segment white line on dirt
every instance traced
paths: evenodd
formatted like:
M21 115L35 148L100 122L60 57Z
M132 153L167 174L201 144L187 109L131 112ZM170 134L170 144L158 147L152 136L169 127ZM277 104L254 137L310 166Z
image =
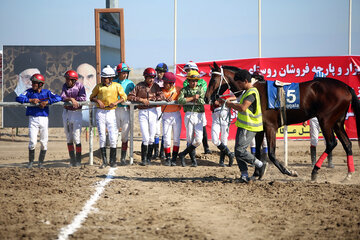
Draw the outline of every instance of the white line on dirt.
M116 168L110 168L110 169L104 180L97 183L96 191L86 203L81 212L77 215L75 217L71 224L70 224L66 226L61 229L59 234L58 237L59 240L64 240L68 239L68 236L76 232L81 226L83 222L84 222L88 215L94 208L92 207L96 202L102 193L105 187L113 178L114 177Z

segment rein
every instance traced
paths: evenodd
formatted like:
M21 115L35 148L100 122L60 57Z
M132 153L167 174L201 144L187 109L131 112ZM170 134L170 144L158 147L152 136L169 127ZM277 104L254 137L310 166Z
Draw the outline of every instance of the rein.
M212 72L212 74L220 75L221 77L220 83L218 88L217 93L216 95L220 97L227 96L225 95L219 95L220 90L223 80L227 85L228 89L231 90L230 84L229 83L224 74L223 68L221 66L220 68L221 72ZM237 91L237 92L233 92L234 96L237 93L241 92L243 91Z

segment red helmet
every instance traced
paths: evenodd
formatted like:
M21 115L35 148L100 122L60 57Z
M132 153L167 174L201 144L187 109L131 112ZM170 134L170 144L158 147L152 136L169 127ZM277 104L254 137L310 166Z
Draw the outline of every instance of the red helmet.
M45 83L45 79L43 75L39 74L35 74L29 79L33 82Z
M68 70L64 75L65 78L67 79L76 80L77 82L78 78L78 75L76 71L72 70Z
M165 83L175 83L176 81L176 76L171 72L166 72L163 77L164 84Z
M143 76L146 77L156 77L156 73L155 69L151 68L146 68L144 71Z
M128 72L129 74L130 70L129 66L125 63L120 63L119 65L118 63L116 70L118 73L121 72Z

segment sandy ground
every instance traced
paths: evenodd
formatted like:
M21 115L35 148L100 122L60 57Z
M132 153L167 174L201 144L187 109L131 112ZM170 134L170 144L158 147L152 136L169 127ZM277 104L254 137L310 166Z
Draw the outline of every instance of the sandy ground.
M114 177L101 194L93 209L77 231L70 235L68 239L360 239L360 177L357 172L349 183L341 183L347 172L346 157L340 143L334 151L334 169L324 167L320 170L317 182L310 182L311 172L308 141L289 141L289 168L298 172L300 177L294 178L283 175L271 164L263 180L246 184L238 183L239 171L236 164L232 167L218 167L219 154L215 147L210 143L213 154L204 156L202 146L197 149L199 167L168 167L161 164L160 160L156 160L152 166L143 167L139 165L140 159L140 139L136 138L135 144L134 165L120 166L116 168ZM50 129L49 147L44 169L35 168L31 170L25 168L28 160L28 146L27 129L20 129L19 135L12 140L11 129L0 129L0 235L0 239L57 239L61 229L71 223L94 193L98 183L106 178L110 168L99 169L99 152L95 152L95 166L88 165L88 143L83 138L83 166L78 168L68 168L68 156L65 139L62 129ZM360 167L359 148L357 142L353 142L354 158L356 170ZM277 150L278 159L283 160L283 144L279 140ZM318 148L318 156L324 148L321 141ZM95 149L98 149L98 138L94 138ZM229 146L233 149L234 142L230 141ZM39 144L36 153L36 159L39 152ZM185 142L181 143L184 150Z

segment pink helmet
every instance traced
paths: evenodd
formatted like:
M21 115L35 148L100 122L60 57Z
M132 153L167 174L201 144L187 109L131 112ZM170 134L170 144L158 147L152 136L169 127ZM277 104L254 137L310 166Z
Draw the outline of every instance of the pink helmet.
M174 73L170 72L166 72L163 77L163 78L164 83L175 83L176 81L176 77Z

